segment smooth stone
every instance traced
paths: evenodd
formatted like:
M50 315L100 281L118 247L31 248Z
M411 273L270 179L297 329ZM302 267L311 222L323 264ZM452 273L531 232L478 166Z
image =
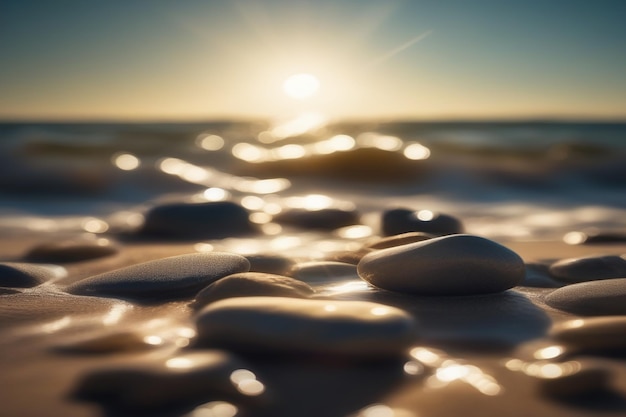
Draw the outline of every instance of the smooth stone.
M73 262L99 258L116 254L119 250L118 246L113 243L108 239L104 238L96 239L72 239L43 243L31 248L24 257L29 261L40 262Z
M160 205L152 208L146 213L144 223L139 232L141 234L175 238L221 238L244 235L254 233L256 229L249 219L249 212L239 204L228 201L219 201L217 202L193 203L172 203Z
M291 209L282 212L274 216L273 220L278 223L285 225L290 225L308 229L332 230L347 226L358 224L360 223L359 214L356 210L345 210L337 208L327 208L319 210L295 209Z
M282 255L264 254L258 254L254 255L246 255L246 257L250 263L250 272L259 272L271 274L284 275L295 265L295 261Z
M186 353L152 362L117 364L90 371L83 375L72 393L73 397L81 400L100 402L109 407L121 408L128 410L155 410L168 407L206 401L211 398L245 398L261 395L264 386L241 360L226 352L215 350L205 350L198 352ZM239 374L240 378L233 378ZM245 390L248 382L248 391ZM254 387L255 391L249 390Z
M583 316L601 316L626 315L626 278L620 278L616 279L608 279L596 281L582 282L565 286L557 289L548 294L545 299L546 304L554 308Z
M566 399L603 392L608 392L610 389L611 371L605 367L592 362L572 361L568 362L537 364L538 370L538 374L534 376L536 380L538 390L541 394L549 397Z
M610 316L608 317L595 317L571 320L557 324L551 330L550 335L555 341L577 350L590 351L615 351L620 350L626 353L626 316Z
M586 316L619 315L626 315L626 278L619 279L610 279L572 284L555 290L546 296L545 302L551 307L571 313Z
M156 348L154 344L146 343L144 334L131 331L105 330L93 335L81 336L70 340L66 340L62 343L56 345L51 349L55 352L73 354L107 354L127 352L150 349Z
M77 296L57 291L39 291L35 290L11 295L3 295L0 305L0 327L16 326L26 324L43 324L42 331L46 333L58 328L62 323L57 326L54 322L65 319L70 326L76 317L89 317L94 322L100 321L101 324L108 321L107 317L122 318L125 312L132 311L133 305L122 301L105 298ZM45 323L52 323L51 327L46 327Z
M194 307L200 308L212 302L222 299L236 297L265 296L304 298L313 294L314 290L308 284L293 278L279 275L255 272L245 272L227 276L217 281L205 288L196 295Z
M354 265L358 264L362 258L364 256L372 251L372 249L362 248L356 251L345 251L332 253L326 256L326 261L335 262L346 263Z
M229 349L260 353L319 354L344 355L356 358L374 357L403 354L415 342L418 335L417 324L411 315L397 308L364 301L337 301L268 297L247 297L221 300L209 305L199 312L196 318L199 346L223 346Z
M244 257L236 254L220 252L210 252L181 255L165 258L134 265L90 277L77 282L66 287L66 291L73 294L120 297L138 300L163 299L179 299L194 296L199 290L221 278L236 273L248 271L250 266L249 261Z
M616 243L621 243L626 242L626 232L614 231L606 231L594 230L592 231L574 231L566 233L563 238L564 242L572 245L593 244Z
M471 235L451 235L405 245L379 250L365 256L357 266L359 275L366 281L382 289L421 295L470 295L494 293L503 291L519 285L524 280L525 268L523 260L513 251L489 239Z
M37 286L47 282L57 280L67 276L67 271L63 267L56 265L41 265L25 263L9 262L0 262L0 286L7 287L27 288Z
M564 282L571 283L617 278L626 278L626 259L619 256L609 255L611 256L594 256L578 258L565 259L558 261L551 265L549 271L554 278Z
M312 284L319 283L333 282L341 280L353 279L358 278L357 269L355 265L349 263L329 261L312 261L297 264L292 268L288 275L299 280Z
M463 233L464 228L460 220L452 216L427 210L422 210L416 211L404 208L396 208L384 211L382 215L382 222L381 226L382 232L385 236L396 235L411 232L422 232L439 236L444 235Z
M524 280L520 285L522 286L540 288L558 288L563 286L564 284L552 278L549 273L549 266L541 263L526 263L525 268L526 270Z
M438 237L432 234L421 232L407 232L381 238L365 246L370 249L374 249L378 250L422 241L436 237Z

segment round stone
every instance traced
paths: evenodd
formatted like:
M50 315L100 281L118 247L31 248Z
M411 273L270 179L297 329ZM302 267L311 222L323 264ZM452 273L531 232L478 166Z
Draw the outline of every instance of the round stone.
M244 362L228 353L216 350L207 350L199 352L193 352L154 361L133 362L111 365L105 368L92 370L82 376L73 392L73 397L83 400L98 402L121 409L132 410L158 410L164 407L189 404L215 397L219 398L223 397L243 399L261 395L266 388ZM254 391L246 389L243 380L256 382Z
M0 304L0 328L29 324L41 324L41 330L43 334L52 333L85 321L91 326L116 323L123 319L126 314L134 309L133 305L123 301L106 298L77 296L61 292L53 288L46 288L42 286L32 290L20 293L3 295Z
M25 288L38 286L46 282L57 280L67 276L67 271L63 267L56 265L42 265L25 263L9 262L0 262L0 286L9 287Z
M423 295L464 295L485 294L503 291L522 283L525 273L524 261L513 251L493 241L473 235L452 235L380 250L364 256L358 266L358 273L363 279L380 288L388 290Z
M408 233L403 233L385 237L377 240L365 246L370 249L384 249L388 248L422 241L430 239L437 236L431 234L420 232L406 232Z
M274 217L274 221L282 224L296 226L301 228L327 230L332 230L351 225L359 224L359 213L355 210L345 210L337 208L327 208L319 210L292 209L282 212Z
M361 258L372 251L372 249L364 248L360 249L355 251L344 251L329 253L326 257L326 261L335 262L346 263L354 265L357 265Z
M25 255L25 259L36 262L73 262L98 258L108 256L115 254L119 251L118 247L108 239L104 238L90 239L80 238L43 243L38 245L30 249Z
M87 278L66 287L66 291L73 294L107 296L126 298L137 300L164 299L179 299L193 296L201 289L219 279L231 274L248 271L250 266L249 261L245 257L235 254L219 252L208 252L182 255L160 259L126 267Z
M551 331L551 337L558 342L577 350L598 352L607 351L626 351L626 316L610 316L608 317L595 317L571 320L555 325Z
M289 258L280 255L266 254L257 254L253 255L246 255L246 257L250 263L250 272L259 272L271 274L284 275L295 265L295 261Z
M557 288L563 286L564 284L552 278L549 273L549 266L541 263L526 263L526 271L524 281L520 285L522 286L540 288Z
M606 230L607 231L597 230L588 230L586 231L574 231L566 233L563 237L563 241L568 244L574 245L591 244L614 243L621 243L626 242L626 232Z
M341 280L354 279L358 277L356 265L348 263L331 261L312 261L296 264L291 270L289 275L297 279L311 284L333 282Z
M145 222L140 230L141 234L175 238L221 238L249 234L257 231L249 219L249 212L239 204L228 201L219 201L217 202L193 203L170 203L157 206L148 211L145 217Z
M620 279L611 279L578 283L566 286L555 290L546 296L545 301L549 306L575 314L586 316L619 315L626 315L626 278Z
M209 305L199 312L196 319L198 335L198 343L202 346L219 346L241 351L276 353L334 354L355 357L373 357L404 354L418 336L416 321L407 313L397 308L364 301L338 301L265 297L246 297L221 300Z
M561 260L551 265L549 270L551 275L558 280L569 283L573 283L596 280L619 278L626 278L626 259L619 256L594 256L590 257L574 258Z
M592 363L576 361L570 361L566 362L542 363L541 362L529 365L529 369L536 369L537 374L533 375L536 379L538 389L541 394L551 397L567 399L585 395L608 391L610 387L611 371L605 367Z
M423 232L439 236L452 234L463 233L463 226L460 220L452 216L427 210L422 210L416 211L404 208L388 209L382 214L382 233L387 236L401 234L409 232Z
M222 299L236 297L264 296L305 298L313 294L314 290L307 284L299 280L284 276L278 275L255 272L245 272L227 276L213 283L198 293L195 299L195 307L200 308L212 302Z

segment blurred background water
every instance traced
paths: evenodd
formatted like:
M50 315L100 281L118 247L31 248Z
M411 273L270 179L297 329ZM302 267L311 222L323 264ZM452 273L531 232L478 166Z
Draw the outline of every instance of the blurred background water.
M275 123L264 121L225 121L202 123L0 123L0 231L33 230L51 220L62 228L84 227L84 218L106 219L132 214L160 201L184 198L199 201L235 200L256 209L279 210L290 199L317 196L316 204L337 200L353 204L365 214L391 207L437 210L459 216L466 222L468 231L488 236L522 239L554 238L569 230L591 227L613 230L626 227L626 123L541 122L351 122L327 123L310 114Z

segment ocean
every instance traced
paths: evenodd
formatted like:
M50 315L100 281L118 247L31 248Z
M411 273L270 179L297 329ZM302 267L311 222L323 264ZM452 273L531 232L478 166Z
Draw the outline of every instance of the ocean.
M313 208L341 204L355 205L365 220L387 208L398 207L443 212L462 219L468 232L492 238L526 240L561 238L566 232L586 229L626 230L626 123L576 122L349 122L323 123L310 115L279 123L264 121L226 121L184 123L0 123L0 233L40 232L47 227L70 231L84 229L86 219L96 219L100 227L93 226L88 232L115 231L120 219L140 213L159 202L173 200L233 200L260 214L256 217L270 224L273 213L292 204L313 204Z

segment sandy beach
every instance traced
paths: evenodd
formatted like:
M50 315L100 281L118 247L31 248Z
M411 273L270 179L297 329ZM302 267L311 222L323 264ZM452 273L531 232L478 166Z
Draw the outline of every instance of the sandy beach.
M450 129L478 135L496 129L503 137L522 128L515 124L380 124L373 133L370 126L338 124L319 132L267 144L260 140L269 127L253 123L214 124L4 125L4 169L16 175L4 175L0 221L0 402L0 415L15 417L69 416L260 417L325 416L329 417L514 416L620 416L626 413L626 369L624 357L626 255L621 142L584 147L568 142L546 148L542 142L445 143L439 136ZM523 129L549 136L554 128L528 123ZM622 125L584 127L599 136Z

